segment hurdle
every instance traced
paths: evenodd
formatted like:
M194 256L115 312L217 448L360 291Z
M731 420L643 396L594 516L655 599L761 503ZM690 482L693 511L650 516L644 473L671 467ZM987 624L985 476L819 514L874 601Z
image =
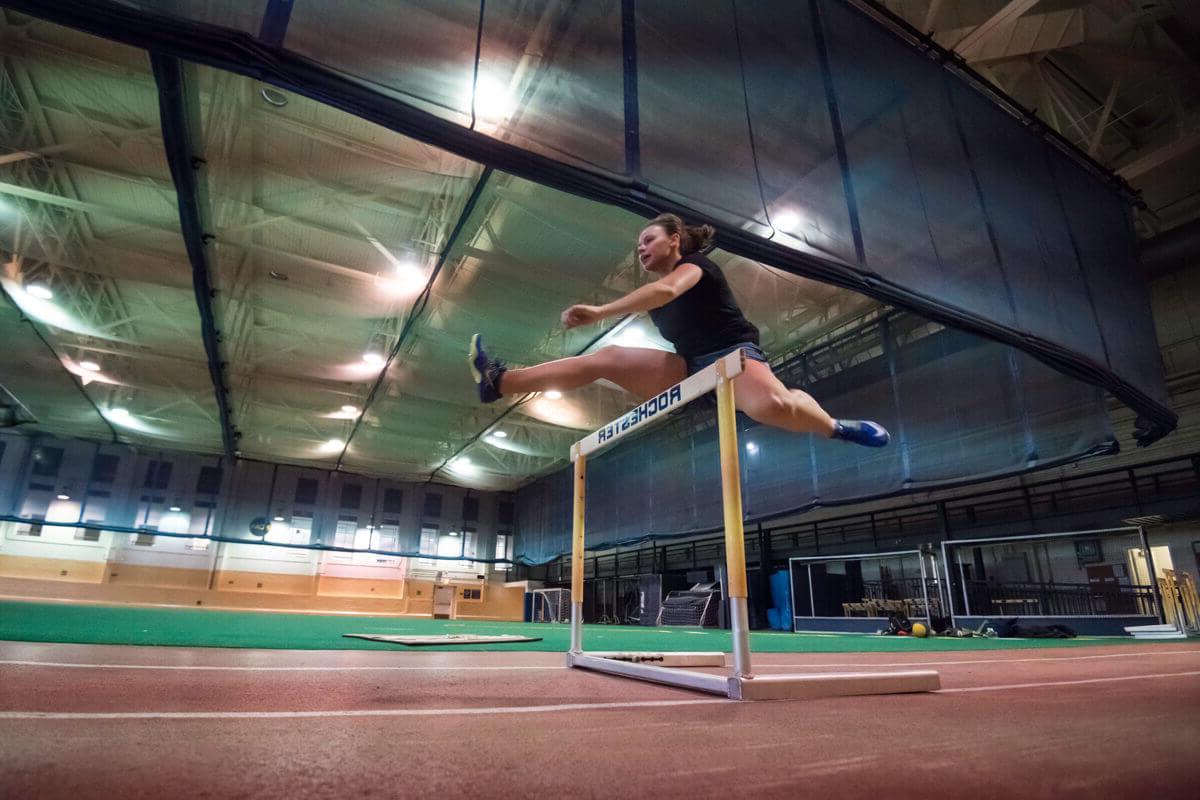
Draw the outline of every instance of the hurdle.
M887 694L934 691L941 687L937 671L923 670L880 673L861 672L755 676L752 672L748 617L748 599L734 389L735 379L745 371L745 356L740 348L573 444L570 452L574 467L574 487L571 574L571 632L567 666L717 694L737 700L800 699L837 696ZM729 599L732 628L732 671L727 675L685 670L680 667L726 667L724 652L641 653L637 652L588 652L583 649L584 545L586 494L586 465L589 457L711 391L716 393L727 574L726 594Z

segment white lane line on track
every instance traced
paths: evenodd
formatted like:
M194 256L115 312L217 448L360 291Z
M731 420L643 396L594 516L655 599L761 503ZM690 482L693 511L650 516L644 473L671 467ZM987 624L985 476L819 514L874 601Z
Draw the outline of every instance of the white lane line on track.
M1116 682L1122 681L1155 679L1166 678L1200 676L1200 671L1190 671L1186 672L1162 673L1060 681L1038 682L1030 683L954 688L937 690L937 693L959 693L993 691L1034 688L1055 687Z
M164 719L172 720L215 719L335 718L344 717L418 717L549 713L575 711L653 708L731 703L736 701L712 698L706 699L615 702L589 704L585 703L516 707L341 710L318 711L227 711L199 712L68 712L0 711L0 719L97 720L131 720Z
M473 666L440 665L432 666L352 665L348 666L247 666L123 664L36 661L32 660L0 660L0 665L88 669L169 670L200 671L292 671L296 672L401 671L537 671L569 669L564 665L558 666L515 665ZM984 664L1043 663L1175 655L1187 655L1200 656L1200 649L1176 651L1144 652L1053 657L978 659L868 663L818 663L796 664L758 663L755 669L792 668L850 668L942 666Z
M362 671L494 671L549 670L564 670L567 666L524 666L518 665L502 666L456 666L452 665L436 666L372 666L368 665L346 666L240 666L105 664L8 660L0 660L0 665L71 668L145 670L249 671L278 671L319 672L324 671L339 672Z
M954 665L989 664L1007 664L1029 662L1036 662L1040 663L1118 658L1139 658L1151 656L1180 655L1193 655L1200 656L1200 648L1191 650L1175 651L1126 653L1074 656L1021 658L979 659L970 659L939 661L924 661L865 663L824 663L790 664L763 663L755 664L755 668L776 668L875 667L947 666Z

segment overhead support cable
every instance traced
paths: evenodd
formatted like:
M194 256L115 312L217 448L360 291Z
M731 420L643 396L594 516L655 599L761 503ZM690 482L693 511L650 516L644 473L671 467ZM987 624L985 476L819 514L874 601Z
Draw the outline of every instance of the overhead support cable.
M431 483L438 473L444 469L481 438L501 420L530 400L536 393L530 392L521 397L486 425L482 429L472 436L430 473L425 483ZM601 331L594 336L582 347L572 355L576 356L583 355L598 342L632 315L624 315L610 328Z
M267 6L263 13L258 38L265 44L273 46L282 46L293 9L293 0L268 0Z
M476 131L407 104L333 68L287 50L265 45L251 34L214 25L145 11L111 0L59 0L53 4L32 0L1 0L4 5L30 15L130 45L192 61L273 84L446 151L545 186L650 217L665 211L714 224L723 250L796 274L848 289L921 313L930 319L1022 349L1062 373L1106 389L1139 413L1136 435L1140 444L1148 444L1174 430L1179 418L1168 407L1100 362L1060 344L964 311L836 257L801 252L763 238L732 223L709 219L708 215L645 187L640 178L592 171L561 162ZM1126 184L964 64L962 60L919 33L873 0L856 0L886 18L916 47L939 54L942 62L951 63L976 86L1073 159L1120 190L1129 191Z
M432 293L432 289L442 269L456 245L493 172L492 167L485 167L464 206L454 227L450 233L426 284L407 315L403 326L381 370L368 395L337 460L335 469L340 470L351 440L357 432L368 409L375 398L393 362L397 357L418 318L423 314Z
M234 464L238 458L237 440L240 436L234 426L225 376L225 365L220 352L220 334L217 327L212 302L214 296L207 244L213 238L201 144L200 106L191 69L172 57L151 51L151 64L158 89L160 114L165 152L175 186L182 235L193 275L193 287L201 323L201 333L219 414L225 456Z
M0 384L0 407L4 412L5 417L11 414L13 421L0 420L0 427L9 427L17 425L38 422L36 416L12 393ZM61 363L62 359L46 336L39 330L35 321L23 312L20 307L4 288L0 288L0 292L11 305L20 312L23 319L57 362ZM68 372L72 383L109 429L112 443L120 443L117 430L85 390L81 381L73 374ZM7 408L9 402L4 398L10 398L14 406L11 410ZM20 412L23 409L29 418L22 419Z

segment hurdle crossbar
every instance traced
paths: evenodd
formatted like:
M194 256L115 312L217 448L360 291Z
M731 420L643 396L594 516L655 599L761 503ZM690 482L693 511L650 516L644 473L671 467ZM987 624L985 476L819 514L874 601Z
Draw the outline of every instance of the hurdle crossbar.
M574 466L574 495L571 573L571 636L566 665L722 695L735 699L791 699L854 695L933 691L940 687L937 671L915 671L880 673L829 673L757 676L752 673L749 639L748 602L734 388L735 379L745 372L745 354L740 348L578 441L570 450ZM716 391L724 517L727 585L724 591L730 602L733 658L731 674L723 675L679 669L671 667L725 667L725 653L589 653L583 650L584 543L586 496L586 470L587 458L705 394Z

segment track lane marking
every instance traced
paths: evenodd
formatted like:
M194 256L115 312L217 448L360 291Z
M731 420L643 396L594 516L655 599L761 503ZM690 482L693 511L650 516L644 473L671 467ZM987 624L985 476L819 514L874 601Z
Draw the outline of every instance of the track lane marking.
M458 670L481 671L559 670L568 669L565 665L559 666L507 665L485 666L397 666L375 665L329 666L238 666L204 665L102 664L8 660L0 660L0 666L40 666L45 667L144 670L285 671L334 671L338 672L357 671L447 671Z
M203 719L273 719L361 717L419 717L551 713L567 711L606 710L708 705L739 702L723 698L702 699L616 702L588 704L584 703L515 707L336 710L324 711L256 711L168 712L72 712L0 711L0 719L95 720L138 720L157 719L180 720Z
M936 693L959 693L1054 687L1103 683L1136 680L1158 679L1165 678L1200 676L1200 671L1190 671L1186 672L1164 673L1070 680L972 687L967 687L944 689L937 690Z

